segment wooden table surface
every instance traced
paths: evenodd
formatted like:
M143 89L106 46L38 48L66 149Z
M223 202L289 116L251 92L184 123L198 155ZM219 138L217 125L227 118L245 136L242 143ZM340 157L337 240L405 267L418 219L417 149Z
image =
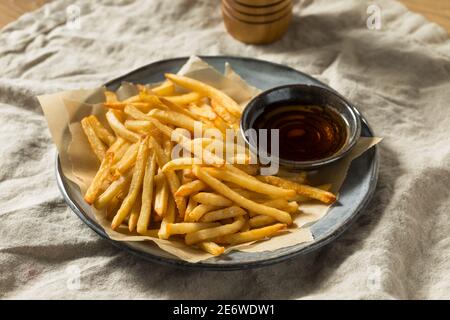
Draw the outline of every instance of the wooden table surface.
M399 0L403 3L411 10L422 14L431 21L435 22L445 28L450 35L450 0ZM18 17L26 12L34 10L49 0L1 0L0 5L0 28L12 21L18 18Z

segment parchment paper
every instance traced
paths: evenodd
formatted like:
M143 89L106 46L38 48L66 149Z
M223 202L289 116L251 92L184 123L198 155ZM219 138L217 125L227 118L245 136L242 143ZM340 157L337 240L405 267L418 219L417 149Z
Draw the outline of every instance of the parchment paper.
M90 90L64 92L38 97L47 120L51 132L60 154L63 173L71 180L79 186L81 193L85 193L99 165L98 161L91 151L80 124L81 119L90 114L96 114L102 122L106 123L104 119L105 109L100 105L104 100L102 93L105 88L97 88ZM198 57L192 56L180 70L179 73L204 82L224 91L244 108L247 102L261 90L248 85L227 63L224 76ZM261 241L254 243L228 247L227 251L236 250L254 252L271 251L305 242L312 241L313 237L308 228L302 228L305 224L309 224L318 220L326 214L330 206L317 202L312 201L300 205L301 212L294 220L294 225L285 232L268 241ZM196 262L211 258L210 254L190 248L177 240L166 240L135 234L113 231L110 226L111 222L106 219L105 211L100 211L92 207L92 213L111 239L119 241L140 241L149 240L154 242L162 249L186 261ZM333 185L333 192L337 193L345 178L347 170L352 160L381 140L377 138L360 138L354 150L343 160L319 173L317 178ZM137 93L132 84L124 83L118 90L120 98L124 99Z

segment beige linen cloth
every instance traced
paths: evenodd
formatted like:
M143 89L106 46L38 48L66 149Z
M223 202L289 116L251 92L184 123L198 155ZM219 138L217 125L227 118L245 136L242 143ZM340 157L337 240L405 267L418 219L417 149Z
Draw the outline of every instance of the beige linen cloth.
M35 12L23 16L0 32L0 298L193 298L197 299L218 298L321 298L450 298L450 41L445 31L394 1L322 0L296 2L293 22L287 35L279 42L265 46L249 46L236 41L227 34L222 23L219 1L86 0L54 1ZM357 222L337 240L320 250L273 266L248 271L218 272L182 270L147 262L119 250L95 234L67 208L56 186L54 170L55 149L35 95L83 87L93 87L142 65L161 59L194 54L225 54L247 56L282 63L318 77L357 104L378 135L385 138L380 146L381 166L378 186L373 199ZM366 25L369 4L376 4L381 14L381 30L371 30ZM81 20L71 20L78 7L81 12Z

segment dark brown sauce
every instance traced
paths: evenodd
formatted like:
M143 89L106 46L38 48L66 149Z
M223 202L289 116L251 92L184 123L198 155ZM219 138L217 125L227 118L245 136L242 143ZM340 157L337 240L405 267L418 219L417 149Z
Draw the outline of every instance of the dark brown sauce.
M343 118L336 112L328 108L317 106L287 106L270 109L270 108L256 119L254 126L255 129L279 129L279 157L286 160L301 161L308 161L322 159L332 156L342 148L347 138L347 130ZM268 136L268 146L270 149L270 133ZM272 150L267 150L270 154Z

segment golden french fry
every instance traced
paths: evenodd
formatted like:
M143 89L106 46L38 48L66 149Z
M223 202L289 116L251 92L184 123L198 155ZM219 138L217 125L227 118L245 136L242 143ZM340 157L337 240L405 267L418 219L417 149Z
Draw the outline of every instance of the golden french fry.
M193 169L194 174L218 193L226 197L240 206L250 211L254 211L266 215L271 216L281 222L285 223L289 225L292 223L292 219L289 213L257 203L242 196L235 192L230 188L212 176L204 170L203 170L198 166L194 166Z
M85 201L90 204L93 204L101 190L102 185L104 181L109 175L113 160L113 153L107 153L102 161L100 167L90 185L88 188L84 197Z
M242 216L246 214L245 210L237 206L234 206L226 208L208 212L201 217L200 221L203 222L211 222L239 216Z
M174 197L180 216L184 217L186 206L186 198L174 195L180 186L180 182L178 176L172 171L168 171L163 173L166 178L171 192ZM152 147L156 154L156 159L159 167L163 167L169 160L169 158L162 148L154 138L150 136L150 143Z
M224 253L225 248L221 246L220 246L215 243L211 241L207 241L203 242L200 242L198 245L199 248L206 252L211 254L215 256L218 256Z
M215 227L220 226L220 223L208 222L183 222L179 223L167 223L166 226L166 234L170 237L171 235L180 234L184 234L196 232L200 230Z
M315 199L328 204L332 203L336 200L336 196L330 192L313 187L296 183L279 177L273 176L258 176L257 178L262 181L279 187L296 191L297 194L306 196L310 198Z
M113 134L110 133L100 122L96 116L92 115L88 117L88 119L92 127L99 139L105 143L106 145L110 146L114 143L116 139Z
M145 166L147 161L148 155L148 137L146 137L139 142L139 148L135 166L128 194L122 203L112 222L111 227L113 230L120 226L125 219L128 215L136 199L141 188L142 183L145 171Z
M186 220L189 215L198 205L198 203L194 200L192 196L188 198L189 199L186 210L185 215L185 221L188 221Z
M165 214L167 209L169 194L169 187L167 183L166 179L163 173L161 171L155 178L155 182L156 186L155 191L155 199L154 210L157 214L157 215L161 217L166 215Z
M281 188L260 181L254 177L249 175L230 165L225 167L225 170L221 170L214 168L204 168L208 173L214 177L220 180L231 182L249 190L268 195L272 197L276 197L291 198L295 196L295 191ZM236 172L237 169L241 172ZM232 169L233 171L229 170Z
M133 232L136 228L139 217L141 207L141 203L139 199L140 198L137 198L130 212L130 215L128 221L128 228L130 232Z
M217 115L209 105L204 104L201 106L196 105L195 103L191 103L188 107L189 111L196 115L201 119L202 118L212 121L216 119Z
M231 245L234 245L242 243L261 240L273 236L282 229L286 228L286 224L277 223L273 225L257 229L253 229L245 232L241 232L227 235L220 237L220 243L227 243Z
M115 92L111 91L105 90L104 94L105 96L106 103L111 103L118 102L117 96Z
M172 82L168 81L164 81L164 82L157 86L149 89L150 91L159 96L163 96L172 95L174 92L174 85Z
M185 219L185 221L195 222L200 220L201 217L208 212L215 210L219 208L218 206L210 205L200 204L196 207L195 207Z
M114 196L111 200L111 201L107 203L106 212L106 218L108 219L114 215L117 210L122 200L121 201L121 197L117 196Z
M128 171L135 163L137 156L139 147L139 143L134 143L136 144L131 145L124 154L123 156L115 165L116 170L120 173L124 173Z
M165 172L178 170L187 169L191 168L193 164L194 164L199 161L194 158L178 158L170 161L165 164L162 169L162 172Z
M249 223L251 228L257 228L269 225L271 225L277 222L277 220L269 216L261 215L257 214L249 219Z
M127 192L131 179L131 174L129 173L123 176L122 176L111 184L97 199L94 203L95 208L100 209L104 208L113 198L121 192Z
M194 133L195 120L183 114L172 111L168 111L156 109L152 109L148 114L150 116L154 118L167 124L171 124L177 127L186 129Z
M176 75L174 74L166 73L165 76L174 83L192 91L198 92L201 95L209 97L215 100L218 104L222 105L232 114L237 117L240 117L241 111L241 107L236 102L223 92L213 87L202 82L188 77Z
M188 117L196 120L200 120L199 116L192 112L190 110L171 102L163 97L159 97L159 102L167 108L164 110L170 110L184 115Z
M203 190L207 188L206 184L200 180L194 180L194 181L181 185L175 194L175 195L180 196L188 196Z
M175 104L181 105L185 105L199 100L202 97L196 92L191 92L189 93L183 94L175 96L166 96L165 99Z
M304 195L300 195L298 194L297 196L291 199L291 200L301 202L306 202L311 200L312 198L309 197ZM329 191L331 189L332 185L330 184L323 184L325 185L320 185L315 188L317 188L325 191Z
M81 120L81 122L82 128L94 153L101 162L104 157L105 157L106 152L106 148L102 141L100 139L96 134L94 129L92 127L88 118L86 117Z
M142 194L141 208L138 222L137 223L137 231L140 235L147 231L149 223L150 223L152 206L153 195L154 183L154 178L156 167L156 156L154 153L148 158L143 181Z
M114 152L114 158L113 163L115 163L115 164L122 159L126 152L130 147L131 146L130 143L129 143L124 140L123 139L124 143Z
M108 148L107 152L109 152L116 153L125 143L129 143L126 140L120 137L118 137L112 145Z
M245 220L239 215L233 223L210 228L197 231L192 233L188 233L185 237L185 243L188 245L196 244L196 243L212 239L226 235L234 233L240 230L240 228L245 224Z
M230 114L230 112L222 105L214 100L211 100L211 106L216 114L223 119L226 123L232 127L234 127L238 128L239 126L239 118L237 118Z
M160 131L154 127L154 126L150 121L146 120L126 120L124 124L127 129L131 131L135 132L139 134L150 135L154 137L159 139L161 135Z
M288 204L288 206L284 208L285 211L290 213L292 214L298 212L299 208L299 204L295 201L290 201Z
M224 196L213 193L204 192L200 192L193 196L193 199L199 203L208 205L212 205L221 207L225 207L233 205L233 202L226 197Z
M139 141L140 137L139 135L125 128L125 127L114 112L109 111L106 113L106 117L111 128L112 128L116 135L121 137L132 142L136 142Z
M168 239L170 235L167 232L167 224L172 223L174 223L176 218L176 205L174 199L170 196L168 200L166 215L164 216L162 221L161 224L160 229L158 233L158 237L161 239Z
M247 216L244 216L245 222L244 224L239 231L240 232L244 232L250 230L250 226L249 219Z

